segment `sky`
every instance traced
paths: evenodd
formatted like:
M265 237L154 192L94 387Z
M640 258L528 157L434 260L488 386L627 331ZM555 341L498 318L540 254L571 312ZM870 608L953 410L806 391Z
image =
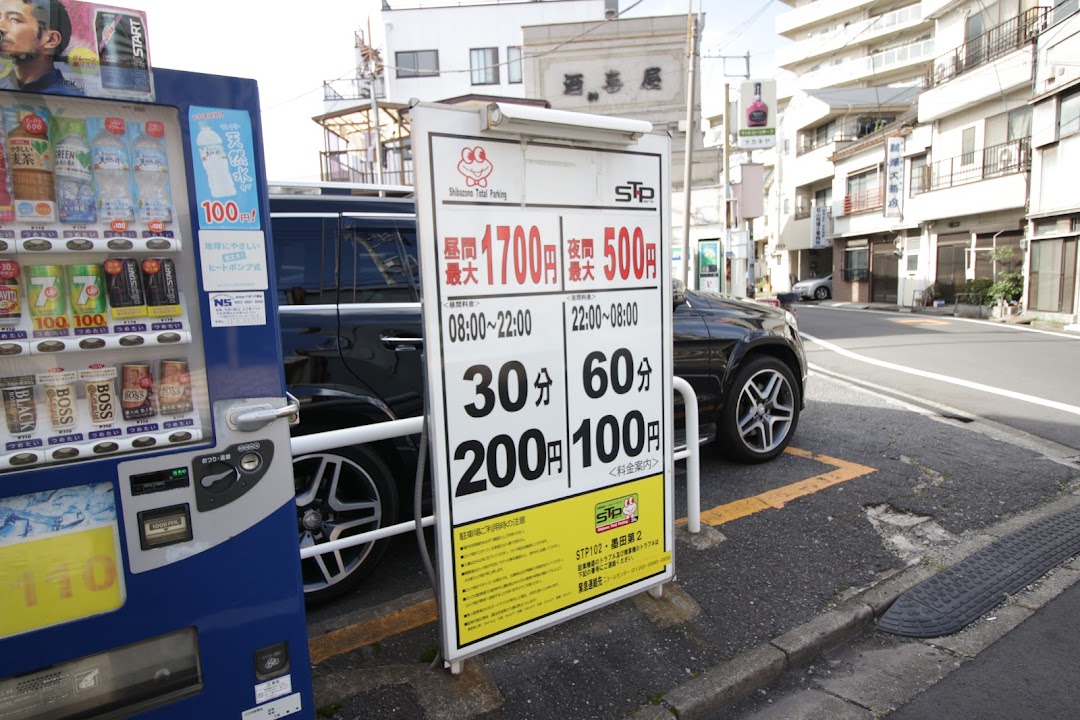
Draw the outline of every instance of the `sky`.
M256 79L259 83L268 179L272 181L315 181L319 179L319 152L323 147L323 130L310 119L323 113L323 81L355 76L354 33L371 25L373 44L381 50L382 32L379 10L382 0L317 0L299 4L238 2L234 0L117 0L115 4L146 11L151 60L154 66ZM751 74L755 77L772 77L774 70L774 50L782 41L774 34L775 15L790 8L777 0L643 0L624 16L629 17L685 14L692 3L693 12L705 12L705 29L701 45L702 106L706 116L722 106L724 62L709 55L751 56ZM733 75L744 72L741 61L727 61L727 72ZM393 7L417 6L416 0L389 0ZM620 0L620 9L625 11L635 0ZM450 4L444 1L427 4Z

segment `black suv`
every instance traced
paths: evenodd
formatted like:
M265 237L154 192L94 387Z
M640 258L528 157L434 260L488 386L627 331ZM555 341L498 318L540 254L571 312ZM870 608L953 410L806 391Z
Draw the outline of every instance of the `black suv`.
M412 199L355 194L362 189L338 185L271 187L272 232L286 382L302 404L301 421L294 434L306 434L414 416L423 414L423 343L415 208ZM779 308L686 289L675 282L673 317L675 374L689 382L698 396L701 442L717 440L720 451L732 460L754 463L769 460L784 451L796 429L804 398L806 364L794 314ZM299 538L302 548L396 523L411 516L418 443L415 436L296 457L294 462ZM302 561L305 591L310 600L320 601L344 593L372 571L390 541L386 540ZM683 443L681 404L676 393L676 445Z

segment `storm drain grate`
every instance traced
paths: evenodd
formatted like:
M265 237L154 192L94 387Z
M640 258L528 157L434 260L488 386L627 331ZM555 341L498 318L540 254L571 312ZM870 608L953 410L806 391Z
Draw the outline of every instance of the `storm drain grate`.
M998 541L906 592L895 601L879 621L879 629L901 636L920 638L940 637L957 632L1011 595L1028 585L1062 562L1080 553L1080 507L1036 522Z

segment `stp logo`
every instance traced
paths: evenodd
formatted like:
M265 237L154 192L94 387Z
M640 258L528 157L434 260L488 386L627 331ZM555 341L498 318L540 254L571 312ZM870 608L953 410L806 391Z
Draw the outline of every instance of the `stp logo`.
M616 198L616 202L621 202L628 203L636 201L640 203L651 203L655 198L656 192L654 188L645 186L642 182L634 181L629 181L624 185L616 186L615 190Z

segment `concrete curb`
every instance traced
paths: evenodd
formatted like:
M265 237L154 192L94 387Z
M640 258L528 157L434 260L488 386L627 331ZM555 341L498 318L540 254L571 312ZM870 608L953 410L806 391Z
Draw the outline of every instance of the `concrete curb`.
M857 636L873 624L899 596L938 573L937 569L924 565L914 565L901 570L891 577L847 600L840 605L769 641L707 670L697 677L667 692L660 703L640 708L624 720L706 720L717 717L732 704L774 681L790 670L799 667L824 652ZM959 562L987 545L1033 522L1076 506L1080 503L1080 496L1062 498L984 529L945 553L950 564ZM1068 570L1080 570L1080 563L1067 563Z
M873 623L900 595L935 574L936 570L923 566L912 566L848 600L834 610L826 612L770 641L740 654L730 660L708 669L698 677L667 692L659 704L641 708L626 720L706 720L717 716L733 703L781 677L784 673L807 662L823 652L857 636Z

